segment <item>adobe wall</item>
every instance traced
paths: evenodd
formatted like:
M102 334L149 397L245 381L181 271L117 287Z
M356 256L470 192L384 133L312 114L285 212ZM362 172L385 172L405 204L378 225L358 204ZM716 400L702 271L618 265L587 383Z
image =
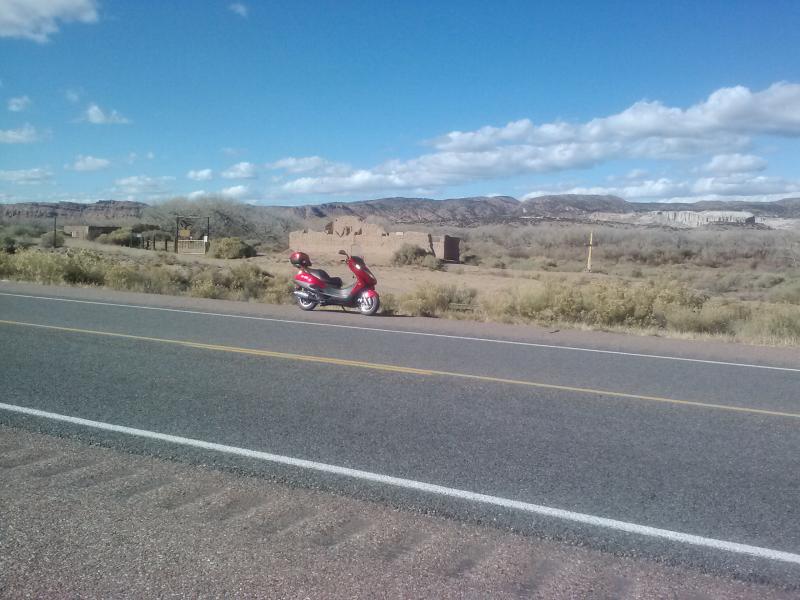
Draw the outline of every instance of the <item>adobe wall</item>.
M365 222L355 217L341 217L328 224L323 232L306 230L290 232L289 245L293 251L302 251L310 254L313 260L315 255L329 258L341 249L375 263L391 261L394 253L406 244L414 245L434 254L438 259L459 261L459 239L448 236L435 236L420 232L386 232L381 226Z
M72 237L72 238L92 240L105 233L110 233L121 228L118 226L105 226L83 225L63 225L63 233Z

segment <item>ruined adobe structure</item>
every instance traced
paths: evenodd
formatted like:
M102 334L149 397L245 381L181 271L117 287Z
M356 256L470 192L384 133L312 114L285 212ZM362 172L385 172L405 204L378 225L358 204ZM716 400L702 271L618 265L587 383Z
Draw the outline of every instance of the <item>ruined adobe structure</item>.
M64 234L78 239L91 240L95 240L99 235L108 234L121 228L118 226L105 226L83 225L64 225L63 230Z
M294 251L303 251L313 256L328 257L335 254L342 249L373 262L387 262L391 260L395 252L407 244L419 247L442 260L458 262L460 239L445 235L435 235L419 232L387 232L380 225L368 223L358 217L347 216L337 218L332 222L327 224L324 231L313 231L307 230L290 232L289 247Z

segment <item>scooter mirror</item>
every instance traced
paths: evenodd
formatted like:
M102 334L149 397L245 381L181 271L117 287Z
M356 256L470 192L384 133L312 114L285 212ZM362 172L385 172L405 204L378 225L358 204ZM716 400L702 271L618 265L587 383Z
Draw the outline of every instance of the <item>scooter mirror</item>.
M339 250L338 254L345 256L347 256L347 252L344 250Z

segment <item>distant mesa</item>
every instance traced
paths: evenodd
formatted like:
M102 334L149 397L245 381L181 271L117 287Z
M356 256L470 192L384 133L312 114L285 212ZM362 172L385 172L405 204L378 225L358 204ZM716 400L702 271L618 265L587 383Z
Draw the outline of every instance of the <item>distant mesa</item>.
M245 236L250 235L248 231L276 219L288 224L284 231L305 226L323 227L320 222L332 222L341 217L354 217L403 229L408 225L469 228L481 225L532 222L543 220L582 222L608 222L647 226L696 227L723 223L736 224L754 224L772 227L797 227L800 216L800 198L788 198L774 202L706 201L686 203L629 202L617 196L563 194L535 197L521 201L509 196L472 197L437 200L426 198L393 197L353 202L340 202L299 206L269 206L241 204L235 215L227 214L223 206L214 212L218 221L240 223ZM64 224L101 225L127 225L142 221L149 206L138 202L106 200L91 204L73 202L0 204L0 221L12 223L45 220L56 216Z
M138 221L148 205L139 202L108 200L104 200L93 203L63 202L54 203L32 202L9 204L0 204L0 220L11 222L17 222L36 221L56 217L61 221L73 224L86 224L95 225L120 224Z

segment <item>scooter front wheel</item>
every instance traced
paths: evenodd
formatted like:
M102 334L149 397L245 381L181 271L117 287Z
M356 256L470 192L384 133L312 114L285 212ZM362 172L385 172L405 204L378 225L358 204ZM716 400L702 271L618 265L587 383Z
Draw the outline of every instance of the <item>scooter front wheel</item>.
M358 309L361 314L369 316L376 314L380 306L380 300L377 294L371 296L363 295L358 299Z

